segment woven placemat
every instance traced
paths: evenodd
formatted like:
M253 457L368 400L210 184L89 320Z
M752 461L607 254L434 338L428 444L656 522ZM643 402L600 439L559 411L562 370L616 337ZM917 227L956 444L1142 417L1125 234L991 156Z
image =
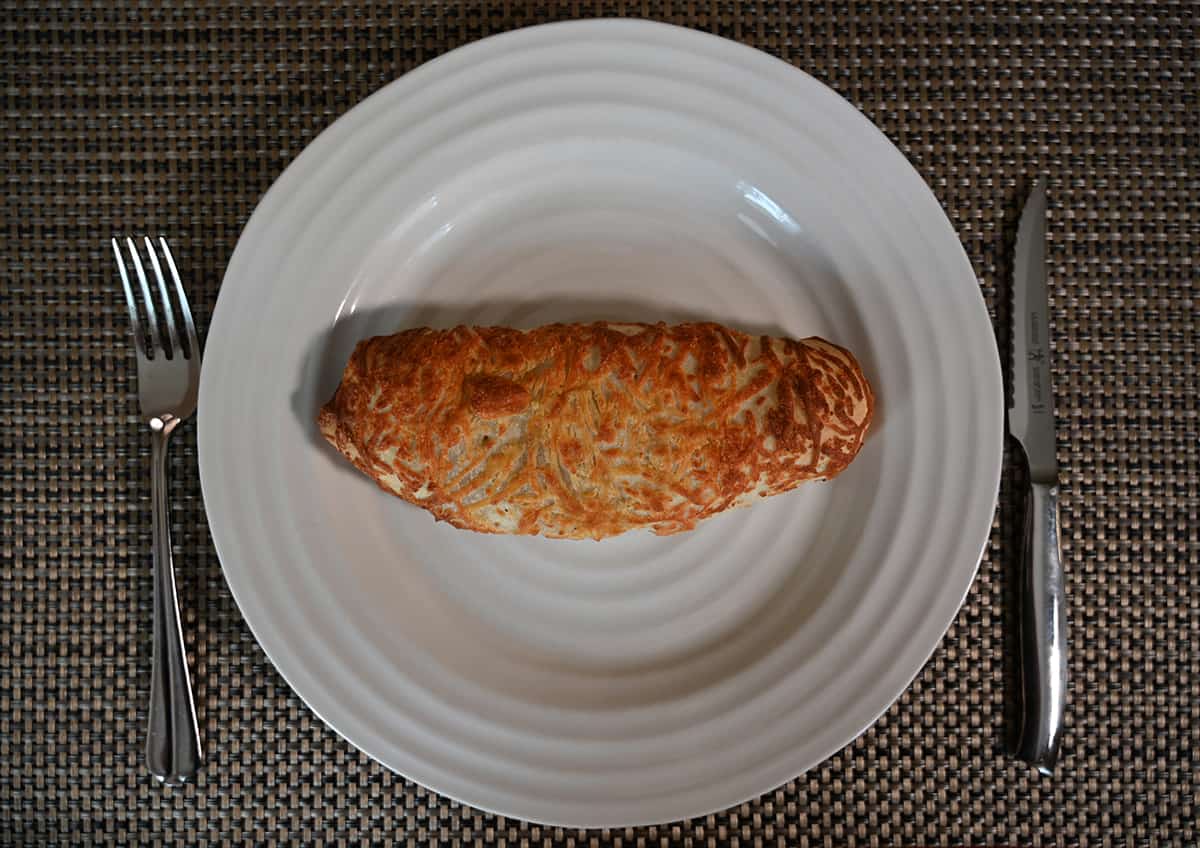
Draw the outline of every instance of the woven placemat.
M1200 113L1195 2L928 4L721 2L405 3L356 6L346 2L107 3L0 2L4 206L0 365L0 844L481 842L485 844L1092 845L1195 845L1200 741L1200 562L1196 323L1200 245ZM807 774L748 804L702 819L622 831L564 831L491 816L449 801L393 775L350 747L309 712L267 662L232 602L207 535L191 426L172 453L174 529L207 767L197 785L175 790L155 785L141 763L148 683L150 600L147 441L135 426L134 364L107 238L115 233L170 233L204 327L237 237L260 195L315 134L380 85L449 49L493 33L549 20L616 14L667 20L752 44L813 73L862 109L911 159L946 207L994 308L1004 299L1013 225L1031 174L1046 173L1052 190L1049 245L1063 487L1062 522L1073 646L1064 754L1054 778L1042 778L1004 753L1014 692L1010 635L1015 481L1007 473L990 545L966 604L932 659L899 701L860 739Z

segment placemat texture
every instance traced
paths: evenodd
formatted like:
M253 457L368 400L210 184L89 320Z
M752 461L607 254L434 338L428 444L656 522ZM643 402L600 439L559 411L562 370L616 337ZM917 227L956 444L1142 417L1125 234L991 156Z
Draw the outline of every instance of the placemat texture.
M1150 0L1123 3L603 2L349 4L343 0L163 3L0 2L4 210L0 222L4 268L0 333L0 844L287 842L341 844L396 841L501 845L1196 845L1196 751L1200 750L1200 562L1196 323L1200 245L1197 3ZM453 803L385 771L341 740L310 713L267 663L232 602L206 531L191 424L172 453L173 527L207 766L197 785L176 790L156 786L141 764L150 654L148 441L135 425L134 362L108 237L147 232L171 236L201 327L207 324L228 258L257 199L313 136L362 98L421 62L486 35L539 22L597 15L646 16L716 33L760 48L815 74L859 107L897 143L933 187L965 244L990 304L1003 313L1014 221L1033 174L1050 178L1049 253L1063 488L1062 521L1073 648L1064 755L1054 778L1041 777L1004 753L1013 685L1010 600L1016 520L1014 478L1007 473L990 545L966 604L925 670L871 731L819 767L753 802L701 819L630 830L567 832L496 817Z

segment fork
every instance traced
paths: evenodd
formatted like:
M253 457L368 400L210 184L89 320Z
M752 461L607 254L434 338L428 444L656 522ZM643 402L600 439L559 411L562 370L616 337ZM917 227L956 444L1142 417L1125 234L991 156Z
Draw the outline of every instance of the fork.
M164 237L157 240L173 283L174 305L156 248L147 236L143 239L157 285L157 305L136 243L131 237L124 240L135 274L145 320L139 316L138 300L117 237L111 242L126 298L137 355L138 397L142 421L151 434L151 480L153 523L153 649L146 759L149 770L161 782L172 785L185 783L197 774L201 760L199 735L185 651L174 574L167 493L166 454L171 434L196 408L201 362L201 352L195 325L173 256ZM176 308L181 316L186 339L177 325Z

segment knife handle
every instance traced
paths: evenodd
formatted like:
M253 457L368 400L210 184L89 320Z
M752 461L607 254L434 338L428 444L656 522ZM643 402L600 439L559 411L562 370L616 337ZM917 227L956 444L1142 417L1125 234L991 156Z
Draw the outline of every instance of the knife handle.
M1020 758L1036 766L1042 774L1050 774L1057 758L1061 740L1067 677L1067 657L1064 578L1061 562L1057 486L1031 482L1026 500L1025 531L1021 581L1021 666L1023 713L1017 752Z

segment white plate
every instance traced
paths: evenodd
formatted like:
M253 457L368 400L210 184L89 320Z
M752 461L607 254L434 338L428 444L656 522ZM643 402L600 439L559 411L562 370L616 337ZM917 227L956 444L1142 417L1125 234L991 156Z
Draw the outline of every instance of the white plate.
M992 331L971 267L936 199L899 152L855 109L811 77L760 52L696 32L650 23L607 21L538 27L480 41L412 72L350 111L310 145L268 192L245 229L225 277L205 352L199 419L201 472L210 525L232 593L267 655L311 708L349 741L394 770L451 797L510 816L574 826L647 824L709 813L771 790L852 741L903 691L945 632L969 587L991 524L1001 462L1002 392ZM410 326L630 319L677 321L697 317L790 336L821 335L855 351L878 393L876 426L862 453L843 476L710 520L693 532L665 539L638 532L599 543L476 535L435 524L429 514L383 494L319 441L313 421L357 338Z

